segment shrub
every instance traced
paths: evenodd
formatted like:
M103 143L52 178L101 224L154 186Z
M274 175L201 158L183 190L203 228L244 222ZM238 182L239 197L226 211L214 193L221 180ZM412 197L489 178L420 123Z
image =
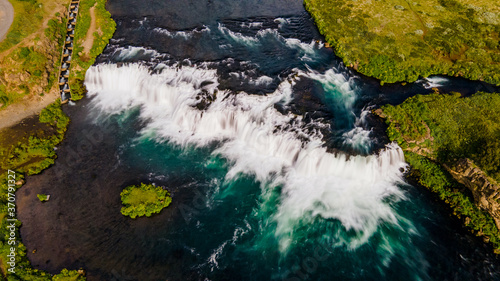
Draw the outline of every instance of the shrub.
M168 191L161 187L157 187L151 184L146 184L142 183L138 186L128 186L120 194L122 203L124 206L121 210L121 214L134 218L138 216L145 216L149 217L155 213L159 213L164 208L168 207L172 200Z
M42 194L37 194L37 198L42 202L48 201L49 197L48 195Z

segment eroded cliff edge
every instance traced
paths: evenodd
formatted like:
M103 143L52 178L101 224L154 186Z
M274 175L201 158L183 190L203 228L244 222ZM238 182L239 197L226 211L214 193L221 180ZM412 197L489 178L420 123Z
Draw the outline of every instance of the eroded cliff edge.
M415 96L396 106L386 105L372 112L384 119L388 126L387 133L390 139L398 143L404 151L406 160L411 166L409 176L415 179L421 184L434 192L453 209L454 214L458 216L471 231L493 245L496 253L500 253L500 187L498 183L500 176L500 95L496 93L478 93L470 97L463 97L458 93L444 94L437 91L433 94Z

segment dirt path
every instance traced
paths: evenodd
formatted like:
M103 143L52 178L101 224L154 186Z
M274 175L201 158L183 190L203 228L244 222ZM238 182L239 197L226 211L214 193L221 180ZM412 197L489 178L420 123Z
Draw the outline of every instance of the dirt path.
M23 100L11 105L0 111L0 130L7 128L14 125L18 123L23 119L33 115L39 114L43 108L54 102L60 95L56 92L51 93L46 93L43 97L37 96L26 96Z
M4 39L13 21L14 17L14 13L13 6L6 0L0 0L0 42Z
M97 2L94 6L89 9L91 20L90 28L88 29L83 46L83 52L89 54L91 49L93 45L94 37L94 35L93 35L96 30L96 24L95 7L97 4Z

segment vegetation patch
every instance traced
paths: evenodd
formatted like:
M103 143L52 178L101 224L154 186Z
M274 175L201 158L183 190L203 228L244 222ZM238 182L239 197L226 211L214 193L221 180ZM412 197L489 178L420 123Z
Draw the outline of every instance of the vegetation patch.
M500 95L496 93L484 93L480 92L468 98L462 98L459 93L443 94L436 93L429 95L418 95L408 99L403 104L396 106L385 106L381 109L387 117L388 127L387 132L390 138L397 141L403 149L411 150L441 163L450 164L462 158L469 158L491 177L498 181L500 180Z
M16 190L24 183L25 176L39 173L53 163L56 156L54 147L61 142L69 122L69 118L65 115L58 100L53 104L44 109L39 116L26 119L21 123L9 128L0 131L0 280L76 280L85 280L84 271L76 271L62 270L60 274L54 275L32 268L26 255L27 250L20 240L19 228L22 222L17 221L15 232L17 239L17 243L15 247L15 255L16 269L14 274L6 271L9 267L7 263L12 245L9 245L8 217L9 209L8 193L14 193L9 188ZM8 170L16 171L15 186L8 185ZM40 194L36 195L41 201L47 199L47 195Z
M335 49L337 55L342 58L346 65L353 67L363 74L380 79L381 83L408 82L414 82L420 77L438 74L463 77L474 80L482 80L494 84L500 84L500 7L496 0L484 0L480 1L470 0L422 0L410 1L396 0L390 1L372 0L304 0L306 9L311 13L320 31Z
M150 217L153 213L159 213L164 208L168 207L172 200L168 191L161 187L157 187L151 184L146 184L142 183L137 186L128 186L120 193L123 206L120 212L124 215L133 218L144 216Z
M84 272L81 270L77 270L79 271L73 270L72 271L65 269L63 269L60 274L55 275L52 277L52 281L84 281L87 279L83 276Z
M14 20L5 40L0 43L0 109L19 101L28 95L41 95L58 91L56 83L62 47L65 40L68 0L9 0L14 8ZM7 272L10 249L8 242L9 233L7 229L8 198L9 186L7 182L8 169L16 172L16 190L23 184L25 176L37 174L54 163L56 156L54 147L61 142L70 119L64 114L59 100L44 109L38 117L25 119L19 124L0 131L0 280L85 280L83 271L62 270L60 274L54 275L32 268L26 256L26 248L20 241L19 229L21 222L16 222L15 232L19 242L16 246L16 272L12 274ZM70 79L70 86L75 85L76 93L84 94L83 80L86 69L93 64L95 58L104 48L114 32L115 24L110 15L105 9L105 0L80 1L79 16L76 30L75 39L84 38L90 21L87 10L96 3L97 30L94 34L94 45L88 54L78 54L79 45L75 44L75 52L73 53L72 66L77 66ZM40 193L39 198L46 199Z
M3 131L0 135L0 141L2 144L0 147L0 172L3 173L10 169L22 174L31 175L37 174L54 163L56 156L54 149L55 146L62 141L64 134L69 123L69 118L65 115L60 106L60 99L50 105L42 111L38 118L38 122L32 122L35 129L24 129L20 126L16 129L9 128Z
M500 95L495 93L479 93L464 99L459 93L441 94L437 92L430 95L418 95L408 99L403 104L396 106L383 106L381 111L377 113L386 119L388 126L387 133L390 139L397 142L404 149L406 161L412 166L411 176L417 178L420 183L436 193L453 208L454 212L474 233L486 237L500 253L500 234L492 217L485 211L477 207L473 200L471 192L464 186L455 181L442 165L450 165L463 158L471 159L479 168L496 181L500 180Z
M27 95L42 95L51 91L56 91L55 82L57 78L60 58L66 30L66 16L58 12L54 13L54 9L61 9L65 7L56 1L47 1L42 4L35 1L12 1L15 9L15 16L14 23L5 40L0 43L0 109L17 102ZM30 6L30 10L22 10L18 15L19 7ZM42 27L43 20L47 20L47 27ZM16 21L21 21L19 26L15 25ZM37 19L30 20L33 16Z

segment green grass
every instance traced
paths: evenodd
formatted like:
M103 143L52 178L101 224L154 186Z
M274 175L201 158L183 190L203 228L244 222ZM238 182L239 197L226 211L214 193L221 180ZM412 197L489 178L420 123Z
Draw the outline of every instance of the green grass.
M65 27L65 19L56 14L48 22L48 27L43 30L44 38L40 39L35 38L36 44L31 45L32 42L24 42L17 47L6 52L6 56L0 60L0 73L8 77L14 77L18 79L9 79L0 85L0 101L2 108L17 102L30 93L42 95L50 90L55 86L55 82L57 78L60 58L60 54L64 39ZM31 30L29 24L23 27L29 32L37 32L41 33L42 29Z
M500 177L500 95L495 93L478 93L465 99L459 94L442 94L436 93L428 95L418 95L408 99L403 104L396 106L382 106L382 116L386 118L388 136L393 141L397 141L404 151L406 160L412 167L411 176L415 177L420 183L439 195L441 199L450 205L455 215L464 220L471 231L477 234L486 236L500 254L500 234L491 215L477 207L474 202L471 192L464 186L455 181L442 165L451 165L459 159L466 158L470 159L483 171L489 176L498 181Z
M130 186L125 188L121 193L121 199L123 206L120 212L124 215L133 218L144 216L148 217L155 213L159 213L164 208L168 207L172 200L169 193L161 187L157 187L151 184L147 184L141 183L141 186Z
M82 281L87 280L82 275L77 272L79 271L72 270L74 271L70 271L66 269L63 269L60 274L55 275L52 277L52 281Z
M24 38L38 30L41 25L44 16L43 3L36 0L8 0L12 5L14 9L14 19L12 24L4 40L0 44L0 52L8 49L21 42Z
M37 198L42 202L48 201L48 197L49 199L48 195L44 194L37 194Z
M474 80L482 80L494 84L500 84L500 10L496 0L482 0L478 1L466 0L457 1L451 0L425 0L405 1L401 0L379 1L317 0L304 0L306 9L311 13L320 31L335 49L337 55L342 58L346 65L351 65L363 74L380 79L381 83L412 82L421 77L437 74L460 76Z
M85 78L85 72L95 61L96 57L102 52L112 37L116 28L116 23L112 20L111 15L105 8L106 0L89 0L80 2L80 5L77 23L75 30L74 45L73 59L69 82L70 87L73 100L78 100L82 98L86 92L83 82ZM100 32L95 31L93 35L94 37L93 46L88 54L83 53L83 47L79 45L84 42L91 23L90 8L94 6L96 5L95 11L96 21L96 25L100 28Z

